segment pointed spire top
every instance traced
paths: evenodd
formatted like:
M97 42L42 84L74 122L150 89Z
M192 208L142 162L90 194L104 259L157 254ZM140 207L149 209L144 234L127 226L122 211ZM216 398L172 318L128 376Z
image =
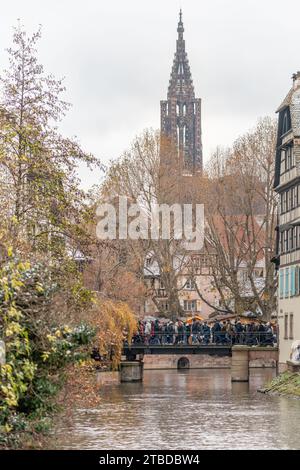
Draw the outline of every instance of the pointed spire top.
M177 30L179 39L183 39L183 35L184 29L182 19L182 10L180 7L179 18L178 26Z

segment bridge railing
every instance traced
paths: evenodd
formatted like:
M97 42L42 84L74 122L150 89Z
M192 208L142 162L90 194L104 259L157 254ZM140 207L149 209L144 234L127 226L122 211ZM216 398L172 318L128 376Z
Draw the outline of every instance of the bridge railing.
M137 334L133 336L130 346L155 346L178 347L182 345L188 345L192 346L203 345L224 345L231 346L236 344L252 346L273 346L277 341L275 336L270 332L229 332L219 331L212 333L199 332L195 333L154 333L150 335ZM124 347L129 346L128 342L125 342Z

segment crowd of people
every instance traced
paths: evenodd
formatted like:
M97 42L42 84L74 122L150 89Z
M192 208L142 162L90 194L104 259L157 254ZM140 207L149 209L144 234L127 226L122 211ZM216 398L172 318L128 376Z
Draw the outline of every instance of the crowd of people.
M277 341L277 336L276 327L269 322L253 321L242 323L239 319L220 321L217 320L211 323L193 318L192 320L186 321L179 319L175 322L157 319L153 320L147 319L138 321L138 330L132 339L132 344L163 345L190 344L188 345L201 344L206 345L210 344L225 345L231 344L258 345L268 345L273 346Z

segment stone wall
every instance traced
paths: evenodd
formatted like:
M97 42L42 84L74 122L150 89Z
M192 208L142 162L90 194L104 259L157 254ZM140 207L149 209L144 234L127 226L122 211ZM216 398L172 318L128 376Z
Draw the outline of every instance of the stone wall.
M115 371L100 371L98 372L97 373L97 383L99 386L110 385L114 384L119 383L119 372Z
M249 367L252 368L261 368L265 367L276 368L276 365L278 361L278 356L279 354L277 349L265 348L254 348L249 350Z
M155 369L177 369L178 362L180 358L184 357L188 359L190 368L231 368L231 357L206 354L166 354L156 355L146 354L144 357L144 370ZM278 350L269 348L249 348L249 368L275 368L278 360Z
M278 367L278 373L280 374L286 372L288 367L287 368L287 364L286 362L284 363L279 362Z
M222 357L216 355L200 354L165 354L161 355L144 355L144 370L155 369L177 369L177 365L180 358L184 357L188 359L190 368L231 368L231 357L226 356Z

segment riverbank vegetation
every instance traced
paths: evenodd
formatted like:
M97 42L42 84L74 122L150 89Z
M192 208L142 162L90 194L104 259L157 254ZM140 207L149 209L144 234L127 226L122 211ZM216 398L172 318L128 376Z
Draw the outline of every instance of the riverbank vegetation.
M265 388L261 390L264 394L265 393L276 395L281 395L291 397L300 398L300 373L293 373L288 371L281 374L276 377L268 384L267 384Z

